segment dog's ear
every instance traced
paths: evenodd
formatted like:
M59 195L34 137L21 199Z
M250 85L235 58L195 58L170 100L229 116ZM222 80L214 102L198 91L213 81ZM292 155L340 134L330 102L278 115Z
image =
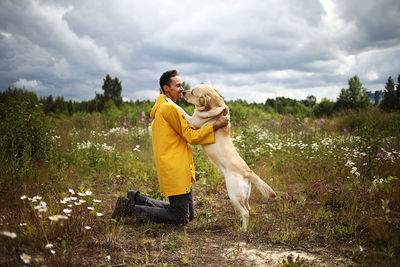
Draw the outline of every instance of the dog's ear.
M202 95L204 96L200 96L199 101L202 107L203 105L204 109L202 110L206 111L211 109L211 97L208 95Z
M223 96L218 92L216 88L214 88L215 92L221 97Z

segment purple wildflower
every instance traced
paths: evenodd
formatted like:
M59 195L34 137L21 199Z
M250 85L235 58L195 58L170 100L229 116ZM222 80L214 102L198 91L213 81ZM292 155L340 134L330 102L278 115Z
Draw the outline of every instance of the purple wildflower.
M124 128L128 127L127 126L127 124L125 120L123 123Z

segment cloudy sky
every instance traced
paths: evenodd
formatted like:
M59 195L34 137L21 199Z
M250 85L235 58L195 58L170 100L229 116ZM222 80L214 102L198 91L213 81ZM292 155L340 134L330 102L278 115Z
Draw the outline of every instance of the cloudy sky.
M279 96L301 99L313 94L319 100L323 97L335 100L341 88L348 87L347 80L357 74L367 89L372 91L382 89L389 76L397 80L400 69L400 0L248 0L244 1L178 0L142 0L110 1L88 0L84 1L18 0L0 0L0 91L11 87L24 88L35 92L41 96L63 96L67 99L78 100L87 100L102 92L103 78L108 74L121 80L123 96L129 99L147 99L154 100L158 93L158 80L163 71L176 68L181 74L182 79L192 86L201 83L208 83L217 87L225 99L244 99L250 102L263 102L268 98Z

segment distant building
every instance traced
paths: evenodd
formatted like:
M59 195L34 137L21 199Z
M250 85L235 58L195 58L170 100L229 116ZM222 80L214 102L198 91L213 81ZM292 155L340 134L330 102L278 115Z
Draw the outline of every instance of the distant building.
M370 101L376 105L377 105L383 100L384 96L384 92L381 90L373 92L367 91L367 95L368 95Z

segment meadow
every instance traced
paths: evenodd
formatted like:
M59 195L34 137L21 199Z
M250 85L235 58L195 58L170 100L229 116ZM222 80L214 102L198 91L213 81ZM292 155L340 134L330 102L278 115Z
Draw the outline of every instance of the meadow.
M140 223L131 218L119 221L112 220L111 215L117 197L132 189L161 200L152 151L149 112L151 104L131 108L111 109L102 113L77 113L73 115L39 116L37 121L42 127L23 128L10 122L10 131L3 135L2 142L22 137L27 140L40 132L39 141L17 153L1 167L0 234L0 266L12 266L24 264L54 266L174 266L187 265L252 266L256 265L277 266L374 266L378 265L399 266L400 259L400 113L384 113L375 108L362 111L339 114L331 118L308 118L260 112L234 107L232 115L232 137L236 147L249 166L279 194L276 200L265 200L257 190L253 189L250 204L252 208L248 231L240 232L241 220L229 202L223 178L198 145L192 147L196 168L197 181L194 187L196 218L187 225L178 227L147 222ZM28 155L41 155L39 160Z

